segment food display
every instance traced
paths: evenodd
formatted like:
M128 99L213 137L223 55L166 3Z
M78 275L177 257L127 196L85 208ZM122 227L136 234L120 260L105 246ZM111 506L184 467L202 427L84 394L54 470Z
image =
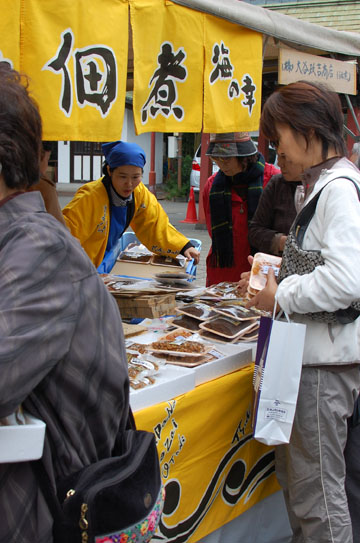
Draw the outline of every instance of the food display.
M222 375L238 365L240 358L236 358L232 350L238 343L256 341L258 333L259 321L263 312L245 307L247 300L239 295L236 283L223 283L197 293L195 288L194 294L183 296L176 310L177 315L168 319L168 326L176 329L166 333L164 329L141 330L141 336L125 340L128 359L130 386L138 400L140 389L149 389L141 393L143 398L150 398L152 391L165 390L167 383L174 382L167 379L179 365L179 371L188 368L194 371L198 382L206 382L209 376ZM172 271L166 270L156 278L185 280L186 274L182 270ZM112 286L123 279L114 277L106 281ZM130 329L126 332L132 336L131 327L136 325L128 325Z

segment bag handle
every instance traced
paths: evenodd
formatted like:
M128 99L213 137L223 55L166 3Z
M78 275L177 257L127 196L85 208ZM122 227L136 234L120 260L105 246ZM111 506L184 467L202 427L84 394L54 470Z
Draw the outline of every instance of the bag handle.
M347 179L351 181L355 187L357 191L358 198L360 201L360 190L356 182L351 178L347 176L343 176L334 178L325 185L319 191L310 201L300 212L294 222L292 229L300 247L302 246L303 239L307 228L315 212L318 201L321 194L324 189L333 181L337 179Z

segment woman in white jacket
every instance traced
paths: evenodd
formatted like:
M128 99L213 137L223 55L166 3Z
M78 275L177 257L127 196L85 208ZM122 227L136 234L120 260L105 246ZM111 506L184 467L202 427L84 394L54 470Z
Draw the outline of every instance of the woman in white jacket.
M284 273L279 286L272 272L269 273L267 285L248 305L271 310L275 301L293 320L307 325L303 367L296 413L290 443L276 448L276 468L279 481L284 490L293 532L293 543L351 543L353 538L345 488L345 462L343 453L347 437L347 420L350 416L360 387L360 352L359 341L360 319L356 310L346 311L353 302L360 299L360 204L356 185L360 185L360 173L345 156L346 150L342 134L343 120L340 101L337 95L323 86L304 82L297 82L281 88L271 95L265 104L261 120L261 131L276 147L279 155L301 166L305 195L304 207L323 189L319 197L314 214L305 232L301 247L305 250L320 251L323 263L308 273L298 270L290 275ZM284 270L290 259L290 239L283 252ZM338 318L338 310L343 310L343 318Z

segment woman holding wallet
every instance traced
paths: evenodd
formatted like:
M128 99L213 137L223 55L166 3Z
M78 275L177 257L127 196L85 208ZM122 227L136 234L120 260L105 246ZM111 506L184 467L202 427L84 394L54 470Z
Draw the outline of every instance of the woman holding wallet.
M345 469L344 450L347 438L347 420L351 416L360 385L360 345L359 341L360 321L358 308L352 305L360 296L358 273L360 265L360 204L359 199L360 173L347 158L343 134L343 119L340 100L336 94L325 87L314 83L298 82L280 88L271 95L265 104L261 119L261 131L276 147L279 155L301 166L305 194L304 209L317 197L315 209L302 233L302 242L298 241L299 228L293 230L285 245L279 283L270 271L266 287L247 305L270 310L275 302L296 322L306 323L307 327L302 373L297 405L290 443L276 448L276 470L279 481L284 490L293 532L292 543L350 543L354 540L345 489ZM301 250L306 252L305 260L310 263L301 269L297 263ZM311 266L311 260L317 258L317 265Z

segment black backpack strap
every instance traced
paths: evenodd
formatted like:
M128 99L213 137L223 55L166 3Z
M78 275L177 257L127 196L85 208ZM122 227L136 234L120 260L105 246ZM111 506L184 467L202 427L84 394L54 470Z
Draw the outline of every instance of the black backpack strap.
M310 201L299 213L294 222L292 229L295 236L300 247L302 246L303 239L307 228L315 212L318 201L322 191L333 181L336 179L347 179L351 181L355 187L357 191L358 197L360 201L360 190L356 182L351 178L347 176L340 176L342 177L335 178L328 182Z

